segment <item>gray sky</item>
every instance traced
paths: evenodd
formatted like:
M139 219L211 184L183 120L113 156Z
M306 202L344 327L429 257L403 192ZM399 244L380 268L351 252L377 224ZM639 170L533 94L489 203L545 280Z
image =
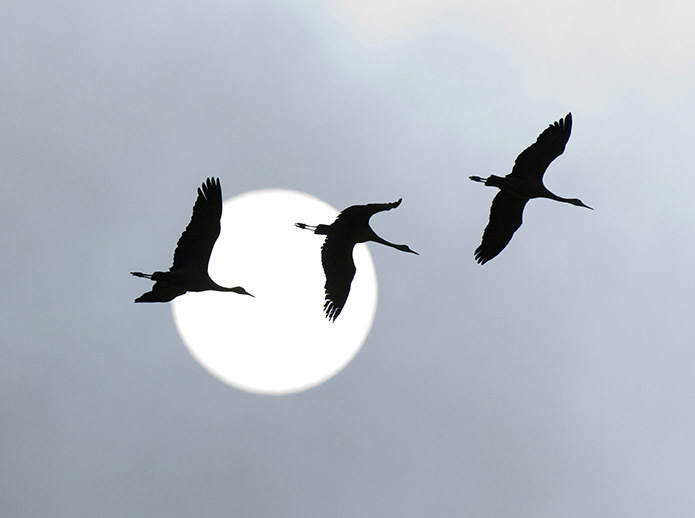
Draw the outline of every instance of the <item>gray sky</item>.
M695 73L691 5L684 1L637 5L631 2L382 2L162 2L8 1L0 6L0 154L2 158L0 300L0 399L4 415L0 435L0 500L5 516L268 516L685 517L695 514L693 389L694 349L692 156ZM405 198L396 216L373 220L378 233L420 251L416 261L383 247L370 246L379 278L379 305L373 329L357 358L339 376L308 392L280 398L246 394L220 383L194 361L177 335L168 305L134 305L145 285L127 272L167 267L201 180L219 175L226 197L259 188L288 188L309 193L337 207ZM595 212L542 200L527 205L524 225L501 255L481 268L473 261L494 192L466 179L471 174L508 173L515 158L546 126L571 111L574 129L565 153L551 167L546 184L559 195L582 198Z

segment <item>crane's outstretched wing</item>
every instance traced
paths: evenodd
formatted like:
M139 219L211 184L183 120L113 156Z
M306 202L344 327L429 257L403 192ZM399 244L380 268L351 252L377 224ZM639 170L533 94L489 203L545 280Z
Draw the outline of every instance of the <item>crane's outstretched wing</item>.
M191 219L178 241L171 270L184 267L191 269L195 268L203 271L207 271L209 259L215 243L220 233L220 221L222 213L222 196L219 178L214 179L208 178L198 190L198 196L194 205Z
M475 259L481 265L497 256L506 246L510 241L514 233L522 224L522 216L525 205L528 199L516 196L501 190L495 197L491 204L489 221L484 231L481 244L475 251Z
M535 143L530 146L518 155L511 173L507 176L513 177L514 176L541 181L544 174L547 168L553 160L563 153L570 136L572 123L572 117L570 112L566 117L552 124L540 134Z
M402 202L402 198L397 201L389 203L377 203L351 206L343 210L337 217L332 225L335 229L337 227L348 226L353 227L362 224L367 224L371 216L379 212L390 210L399 206Z
M356 269L352 255L354 243L337 237L327 236L322 247L322 262L326 278L325 289L325 299L324 310L327 318L333 322L339 316L347 300Z

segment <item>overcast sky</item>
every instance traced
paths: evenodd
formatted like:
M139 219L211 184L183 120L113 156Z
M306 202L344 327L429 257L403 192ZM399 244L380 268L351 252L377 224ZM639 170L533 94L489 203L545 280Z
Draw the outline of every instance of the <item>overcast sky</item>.
M693 12L690 2L416 1L84 1L6 0L0 7L0 156L2 161L0 297L0 505L5 516L40 517L110 516L369 517L687 517L695 515L695 380L693 152L695 92ZM169 305L133 305L146 285L127 272L165 268L188 218L196 189L206 176L220 176L226 197L261 188L287 188L306 192L336 207L405 199L398 212L372 221L385 238L407 243L422 255L412 260L384 247L370 246L379 281L379 304L372 332L355 360L330 381L305 393L276 397L252 395L224 385L195 362L176 333ZM550 168L545 183L560 196L583 199L595 212L541 199L528 204L523 226L502 254L481 268L474 259L495 190L468 181L468 175L508 174L516 157L546 126L572 111L574 123L566 151Z

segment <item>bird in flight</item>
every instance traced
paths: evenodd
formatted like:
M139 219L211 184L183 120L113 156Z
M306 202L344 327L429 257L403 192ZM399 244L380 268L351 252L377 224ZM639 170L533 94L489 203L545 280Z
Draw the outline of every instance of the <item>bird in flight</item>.
M135 302L168 302L187 292L200 292L209 290L251 295L243 287L223 287L215 283L208 274L208 264L215 243L220 233L220 221L222 213L222 194L219 179L208 178L197 191L198 195L194 205L191 220L179 239L174 254L173 264L167 272L157 271L151 274L139 272L130 272L134 276L146 278L155 281L151 291L145 293L135 300Z
M540 134L535 143L523 151L517 158L511 173L503 177L491 175L487 178L469 176L471 180L501 189L491 203L489 221L484 231L481 243L475 251L475 259L480 264L484 264L498 255L510 241L514 233L522 224L522 216L525 205L531 198L545 198L591 209L580 200L560 197L548 190L543 183L543 175L552 161L562 154L569 139L572 125L572 117L570 112L566 117L552 124Z
M331 225L320 224L314 227L303 223L294 223L298 228L310 230L317 234L326 236L321 253L323 267L326 278L324 311L329 321L334 321L340 314L347 300L356 269L353 259L353 249L355 244L371 241L391 247L401 251L418 254L406 245L390 243L376 234L369 225L369 219L376 213L393 209L399 206L402 200L401 198L397 202L376 204L358 205L348 207L339 214Z

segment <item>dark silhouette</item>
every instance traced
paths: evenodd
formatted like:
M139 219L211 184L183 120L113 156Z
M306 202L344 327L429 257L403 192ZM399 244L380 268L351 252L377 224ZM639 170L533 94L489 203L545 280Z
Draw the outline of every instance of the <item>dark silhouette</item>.
M340 314L345 304L349 294L351 283L356 272L352 254L355 244L371 241L391 247L401 251L418 254L406 245L393 244L381 238L369 227L369 219L378 212L390 210L399 206L402 198L396 202L379 204L356 205L347 208L340 213L332 224L328 225L322 224L312 226L301 223L294 223L297 227L314 231L315 234L326 235L322 250L322 262L326 278L324 311L329 320L334 321Z
M189 291L198 292L211 290L250 295L243 287L226 288L218 285L208 276L208 264L215 243L220 233L220 221L222 213L222 195L219 179L208 178L198 190L198 196L194 206L191 220L179 239L174 254L173 264L168 272L157 271L151 274L145 274L141 272L130 272L134 276L147 278L156 281L151 291L145 293L135 300L135 302L168 302Z
M515 231L522 225L522 214L528 199L541 197L592 209L580 200L563 198L552 193L543 185L543 176L547 168L553 160L562 154L570 136L572 121L571 112L563 119L557 121L540 134L535 143L523 151L517 158L511 173L503 177L491 175L487 178L473 176L469 177L472 181L483 182L488 186L498 187L500 191L493 200L491 205L489 221L484 231L481 244L475 251L475 258L479 264L483 264L497 256L507 246Z

